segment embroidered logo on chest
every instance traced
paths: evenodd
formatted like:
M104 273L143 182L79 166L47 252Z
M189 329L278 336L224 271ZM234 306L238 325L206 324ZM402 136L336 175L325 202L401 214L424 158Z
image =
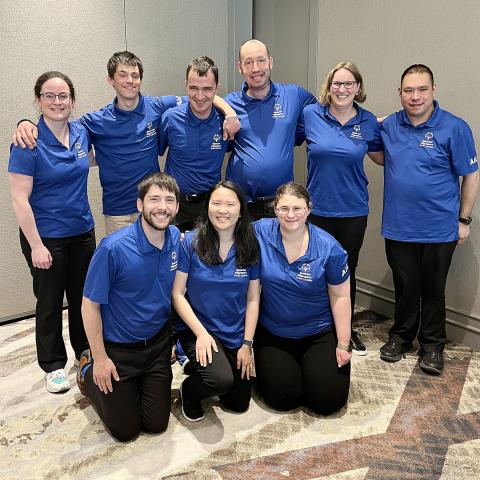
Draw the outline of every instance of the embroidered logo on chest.
M234 277L238 277L243 278L248 276L248 273L246 268L236 268L236 269L234 273Z
M281 104L277 103L275 103L273 109L272 118L284 118L285 115L284 115Z
M355 125L354 124L353 130L350 136L350 138L359 139L363 140L363 137L361 133L361 128L359 124Z
M88 155L87 154L82 148L82 147L81 143L77 142L76 142L74 146L74 147L77 151L77 158L79 159L83 158Z
M303 263L303 264L299 266L299 272L297 275L297 279L305 281L310 282L312 281L311 268L310 264L306 263Z
M172 251L171 256L171 262L170 271L174 271L177 270L178 264L176 251Z
M156 130L153 126L152 122L148 122L146 128L146 138L151 137L156 135Z
M213 135L213 139L212 144L210 148L212 150L220 150L222 147L220 142L221 138L220 134L217 133Z
M434 147L433 137L434 138L433 132L427 132L424 137L420 142L419 146L426 148L430 148L433 149Z

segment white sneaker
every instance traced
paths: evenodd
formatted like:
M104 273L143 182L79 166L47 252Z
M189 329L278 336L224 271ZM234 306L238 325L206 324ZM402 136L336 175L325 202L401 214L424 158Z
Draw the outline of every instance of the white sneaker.
M70 384L65 372L64 369L59 369L54 371L50 372L45 375L46 383L46 388L48 392L52 393L56 393L69 390L70 388Z

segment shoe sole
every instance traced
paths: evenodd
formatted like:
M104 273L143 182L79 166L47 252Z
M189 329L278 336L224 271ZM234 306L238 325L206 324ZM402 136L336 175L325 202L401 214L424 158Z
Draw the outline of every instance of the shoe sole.
M368 352L368 350L358 350L352 349L352 353L353 353L360 356L366 356Z
M202 416L195 419L188 417L185 412L183 406L183 398L182 391L183 383L180 387L180 397L182 404L182 414L185 419L191 422L197 422L201 421L205 419L205 415Z
M443 372L443 368L441 369L439 369L430 365L423 363L423 361L421 361L420 364L421 369L429 373L440 374Z
M67 385L65 385L57 387L49 387L47 384L46 389L49 393L59 393L64 392L70 390L71 386L68 381Z
M401 360L403 356L403 353L399 355L394 357L390 356L385 356L380 353L380 358L384 361L392 363L397 362Z

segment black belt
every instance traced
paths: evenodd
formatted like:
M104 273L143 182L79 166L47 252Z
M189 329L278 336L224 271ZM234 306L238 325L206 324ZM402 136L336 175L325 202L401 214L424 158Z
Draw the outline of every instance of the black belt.
M128 343L112 342L107 341L103 342L107 345L110 345L114 347L129 348L142 348L150 346L157 342L164 334L167 327L168 329L168 321L165 326L161 328L159 332L152 337L148 339L140 340L142 341Z
M181 201L184 201L189 203L193 203L198 202L204 200L207 196L208 192L202 192L200 193L190 194L186 194L180 193L179 197Z

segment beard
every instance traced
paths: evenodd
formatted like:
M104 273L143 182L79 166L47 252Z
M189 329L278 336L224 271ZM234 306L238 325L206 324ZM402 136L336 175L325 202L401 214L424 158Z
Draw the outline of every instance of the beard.
M175 216L170 216L169 215L167 224L164 226L160 226L155 224L151 212L142 212L142 217L149 226L158 231L165 231L168 227L174 220Z

